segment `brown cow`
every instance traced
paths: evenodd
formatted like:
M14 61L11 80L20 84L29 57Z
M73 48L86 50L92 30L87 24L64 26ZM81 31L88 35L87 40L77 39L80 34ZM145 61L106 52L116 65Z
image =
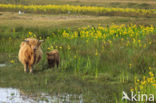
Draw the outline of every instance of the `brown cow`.
M19 60L24 66L24 71L27 72L28 72L29 69L29 72L33 72L32 67L33 69L33 65L39 62L41 58L43 53L40 47L41 43L43 40L38 40L34 38L26 38L28 39L24 39L26 40L22 42L20 46L19 55L18 53Z

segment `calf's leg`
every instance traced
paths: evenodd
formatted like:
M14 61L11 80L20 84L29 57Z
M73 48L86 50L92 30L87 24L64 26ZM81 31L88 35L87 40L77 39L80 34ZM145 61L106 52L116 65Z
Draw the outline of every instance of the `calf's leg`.
M56 61L57 67L57 69L59 65L59 61Z

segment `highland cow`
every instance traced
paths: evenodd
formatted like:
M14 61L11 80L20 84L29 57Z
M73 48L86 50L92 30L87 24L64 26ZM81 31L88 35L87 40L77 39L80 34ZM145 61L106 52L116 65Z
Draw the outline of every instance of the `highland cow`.
M24 71L27 72L33 72L33 68L32 70L34 64L37 64L40 60L42 56L43 53L40 47L41 44L43 40L39 40L32 38L28 38L26 39L21 43L20 47L19 54L18 53L19 60L24 66Z
M60 62L60 58L58 50L54 49L53 51L45 53L47 54L47 56L48 64L50 68L54 68L56 64L58 69L58 67Z

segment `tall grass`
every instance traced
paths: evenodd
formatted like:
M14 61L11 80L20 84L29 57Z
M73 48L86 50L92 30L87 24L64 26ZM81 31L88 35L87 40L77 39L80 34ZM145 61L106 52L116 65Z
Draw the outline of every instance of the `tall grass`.
M60 66L62 70L65 70L75 72L88 73L96 76L97 77L99 73L97 72L102 72L112 70L108 68L133 68L128 66L133 65L131 66L135 65L130 63L133 62L133 56L137 54L138 51L143 51L147 49L152 43L153 42L146 38L150 34L154 32L155 32L155 28L152 26L147 27L141 26L141 25L137 27L136 25L111 25L107 27L105 27L99 26L95 28L96 27L87 27L81 28L77 31L64 30L60 31L57 33L48 34L47 38L42 38L42 36L38 36L30 31L27 35L21 35L14 33L8 38L8 41L10 41L5 44L6 39L1 39L1 52L8 52L17 51L19 47L19 42L23 39L27 37L32 37L41 39L45 39L45 42L43 44L44 53L45 52L55 49L58 49L60 52L62 62ZM11 41L15 41L11 38L16 38L16 36L22 38L15 43L16 45L12 47L8 48L8 46L4 46L4 45L9 45Z
M123 84L127 86L126 88L130 91L131 87L134 89L136 87L133 84L134 77L140 78L150 71L146 70L150 66L154 68L156 65L155 57L156 57L155 53L153 53L155 46L155 40L156 34L155 36L156 31L155 27L151 26L141 26L143 25L137 26L132 24L128 25L117 25L113 24L105 27L99 25L98 27L84 27L74 31L68 30L62 30L58 32L52 33L45 37L39 36L35 33L29 32L25 35L20 36L15 32L12 37L5 39L1 38L0 45L0 53L6 53L11 56L5 56L5 61L2 61L9 64L11 59L15 62L10 62L15 65L19 65L17 56L19 48L20 42L27 37L31 37L40 39L44 39L46 41L42 45L42 47L44 54L42 59L38 67L40 70L48 72L47 67L47 62L45 53L54 49L58 49L60 53L61 61L58 71L64 75L68 73L80 75L82 80L86 80L87 83L95 83L95 86L99 80L101 84L105 83L111 88L115 87L111 85ZM53 82L52 78L51 74L46 74L46 77L41 80L43 83L39 87L46 88L50 89ZM113 101L119 102L122 100L118 99L121 95L120 94L125 87L124 86L119 88L120 93L114 93L115 97L114 96ZM105 91L99 87L95 89L99 90L101 94ZM112 96L112 91L106 91L110 93L108 96ZM59 77L55 79L57 82L61 80ZM37 84L41 82L37 79L35 83ZM112 98L106 96L105 99ZM64 76L62 81L66 80ZM153 78L154 75L150 74ZM53 71L57 69L55 67ZM93 80L98 80L95 82ZM58 85L62 85L55 83ZM53 78L54 79L56 75Z

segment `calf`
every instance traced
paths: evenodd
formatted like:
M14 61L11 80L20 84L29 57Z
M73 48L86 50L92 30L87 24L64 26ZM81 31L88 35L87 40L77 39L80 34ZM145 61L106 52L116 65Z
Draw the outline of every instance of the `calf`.
M45 53L47 54L47 56L48 64L50 68L54 68L56 64L58 69L58 66L60 62L60 58L58 50L54 49L53 51Z

